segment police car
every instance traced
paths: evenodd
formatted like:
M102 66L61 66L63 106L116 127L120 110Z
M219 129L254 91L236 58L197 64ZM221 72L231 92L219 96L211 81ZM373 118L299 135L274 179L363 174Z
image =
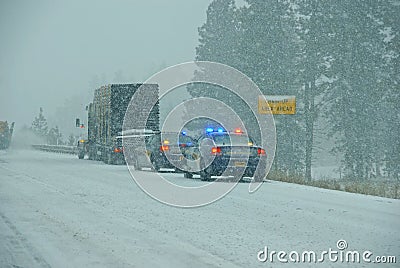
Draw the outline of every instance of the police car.
M199 174L202 180L211 180L211 176L219 176L248 177L257 177L257 179L264 179L262 171L265 171L266 161L266 153L264 149L256 145L254 140L238 128L233 131L229 132L221 128L214 129L212 128L206 128L204 134L197 141L195 147L191 148L187 154L191 161L191 165L185 175L185 177L191 177L195 174ZM255 174L258 164L261 164L260 173Z
M182 131L181 133L173 132L159 133L150 137L146 143L146 150L152 166L155 171L162 171L167 169L171 169L175 170L180 171L183 164L186 159L185 155L186 155L187 150L195 145L195 141L192 137L188 136L186 132Z

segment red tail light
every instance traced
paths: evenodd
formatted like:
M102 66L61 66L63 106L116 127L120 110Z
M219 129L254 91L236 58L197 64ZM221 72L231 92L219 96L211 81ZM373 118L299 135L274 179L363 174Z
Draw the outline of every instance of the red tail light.
M114 153L119 153L123 151L122 148L115 147L114 149Z
M219 147L212 147L211 152L213 154L220 154L221 152L221 148Z
M160 151L168 151L169 150L169 146L167 145L161 145L160 147Z
M266 153L264 149L260 148L258 148L258 155L265 155Z

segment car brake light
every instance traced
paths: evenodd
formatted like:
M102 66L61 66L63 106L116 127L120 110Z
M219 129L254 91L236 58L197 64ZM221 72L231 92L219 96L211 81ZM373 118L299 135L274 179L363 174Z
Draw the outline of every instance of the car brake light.
M122 152L122 148L115 147L114 150L115 153L119 153Z
M221 152L221 148L219 147L212 147L211 152L213 154L220 154Z
M163 145L161 146L160 147L160 151L168 151L169 150L169 146L167 145Z
M242 133L241 129L239 128L237 128L233 131L238 134Z
M258 148L258 155L265 155L266 153L264 149L260 148Z

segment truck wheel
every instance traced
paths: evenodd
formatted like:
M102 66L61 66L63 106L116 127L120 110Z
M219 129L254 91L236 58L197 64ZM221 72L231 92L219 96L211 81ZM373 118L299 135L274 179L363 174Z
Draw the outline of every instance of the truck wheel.
M210 181L211 179L211 175L204 171L201 171L200 176L201 181Z
M88 159L91 160L95 160L95 153L94 155L93 151L89 150L88 155Z
M151 169L156 172L159 172L160 168L157 163L153 157L150 158L151 164L151 166L152 164Z
M160 168L157 164L156 162L152 162L152 169L156 172L160 172Z

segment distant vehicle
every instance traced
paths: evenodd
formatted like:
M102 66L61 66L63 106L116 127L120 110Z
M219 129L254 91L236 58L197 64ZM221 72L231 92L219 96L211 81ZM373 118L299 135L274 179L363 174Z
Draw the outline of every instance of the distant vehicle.
M221 176L225 171L227 175L236 177L240 174L244 177L252 177L257 176L257 179L265 179L258 177L263 176L263 172L255 174L258 164L262 165L260 171L266 168L266 153L264 149L256 145L253 139L239 129L236 129L232 132L228 132L221 128L215 129L207 128L204 133L198 140L195 147L191 148L187 154L190 160L200 160L198 161L191 161L192 165L191 170L199 170L199 172L187 172L186 177L191 177L195 174L199 174L201 179L205 181L211 180L211 176Z
M155 131L159 131L159 112L158 93L159 89L157 84L112 84L101 87L95 90L93 102L89 104L88 111L87 140L78 141L78 158L83 159L86 153L89 159L102 161L109 164L116 164L125 163L123 155L122 140L118 137L121 135L123 122L126 111L132 97L139 87L143 86L148 93L148 98L144 99L142 103L142 107L148 107L155 99L157 102L150 113L146 126L138 126ZM139 107L138 111L142 110Z
M2 150L7 149L10 145L14 127L14 122L9 126L7 121L0 121L0 149Z
M186 158L185 155L189 148L195 146L195 140L189 136L184 131L180 133L175 132L175 133L170 132L168 133L159 133L154 135L150 137L146 143L146 151L152 165L152 168L156 171L161 171L164 169L173 169L176 171L180 171L179 167Z
M78 158L80 159L84 159L84 156L87 154L88 150L88 140L80 139L77 144L78 154Z

